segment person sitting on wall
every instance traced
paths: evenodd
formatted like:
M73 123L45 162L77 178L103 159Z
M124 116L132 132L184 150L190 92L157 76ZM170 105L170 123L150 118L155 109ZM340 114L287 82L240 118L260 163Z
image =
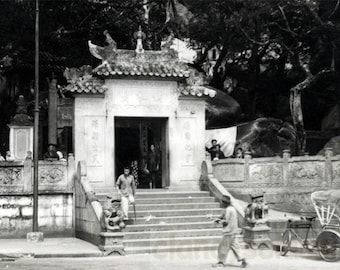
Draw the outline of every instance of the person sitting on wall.
M242 148L237 148L235 152L235 158L240 158L240 159L244 157L243 155L243 151Z
M107 194L107 199L103 206L103 210L105 223L105 227L107 231L112 231L119 230L125 228L125 224L123 220L123 213L121 209L121 199L118 193L113 195L109 194L108 196Z
M217 141L216 139L212 139L211 142L212 146L210 148L206 147L206 151L210 153L211 157L211 161L212 160L216 157L216 151Z
M14 161L14 157L12 155L10 151L6 151L6 161Z
M215 155L213 158L213 160L217 160L226 158L223 152L223 151L220 150L220 146L221 145L217 144L215 150L216 148Z
M56 151L57 156L58 154L58 159L62 161L66 161L66 159L64 157L63 153L60 151Z
M44 154L43 159L46 160L58 160L59 158L59 157L56 150L56 146L53 144L49 144L48 147L48 149L46 153Z

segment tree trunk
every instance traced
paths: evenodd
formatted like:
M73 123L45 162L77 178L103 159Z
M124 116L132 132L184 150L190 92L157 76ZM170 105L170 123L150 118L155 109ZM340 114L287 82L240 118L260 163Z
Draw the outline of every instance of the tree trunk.
M251 71L248 75L247 90L248 88L248 101L247 99L248 104L247 108L248 120L252 120L256 118L256 85L258 80L259 68L258 46L257 44L253 44L252 52L252 56L249 60L249 64L248 71Z
M290 108L293 122L297 135L297 143L299 154L300 154L304 153L306 144L306 133L304 128L303 115L302 109L301 94L302 91L310 79L307 78L307 79L292 88L291 87L290 96Z
M304 81L300 82L295 86L291 88L290 93L290 106L291 114L293 122L297 135L297 140L298 148L301 154L305 153L306 141L306 134L304 126L301 97L302 91L310 87L314 84L319 80L329 79L332 74L334 74L333 70L326 69L322 70L313 76L305 66L307 76Z

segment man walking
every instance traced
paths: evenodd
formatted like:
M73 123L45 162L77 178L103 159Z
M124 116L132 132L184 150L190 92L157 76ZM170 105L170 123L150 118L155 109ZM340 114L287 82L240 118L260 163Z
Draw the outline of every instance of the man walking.
M211 265L214 267L224 267L226 262L227 256L230 250L232 250L237 259L237 260L241 262L241 268L245 268L248 264L244 258L240 254L239 247L237 241L238 226L237 213L235 208L231 204L231 200L229 196L224 195L222 198L222 205L224 209L222 214L219 218L213 221L223 225L223 229L222 230L223 236L218 248L218 263Z
M123 214L123 219L124 221L128 220L128 211L129 203L135 204L134 198L135 192L135 184L134 177L130 174L130 170L129 166L124 168L124 173L119 176L116 183L116 187L118 192L121 196L121 206Z

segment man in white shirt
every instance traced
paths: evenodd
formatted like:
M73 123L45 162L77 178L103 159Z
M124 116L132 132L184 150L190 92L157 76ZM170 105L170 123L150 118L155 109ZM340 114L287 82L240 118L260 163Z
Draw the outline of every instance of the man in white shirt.
M214 267L224 267L226 262L227 256L230 250L232 250L237 259L237 260L241 262L241 268L245 268L248 264L245 259L240 253L239 246L237 242L238 224L237 213L235 208L231 204L231 200L229 196L224 195L222 198L222 204L225 209L223 210L222 215L217 219L213 221L217 222L223 226L222 232L223 236L218 248L218 263L211 265Z
M128 220L128 211L129 203L134 203L135 188L135 184L134 177L130 174L130 170L129 166L124 168L124 173L119 176L116 182L116 187L118 192L121 196L121 204L123 215L123 220Z

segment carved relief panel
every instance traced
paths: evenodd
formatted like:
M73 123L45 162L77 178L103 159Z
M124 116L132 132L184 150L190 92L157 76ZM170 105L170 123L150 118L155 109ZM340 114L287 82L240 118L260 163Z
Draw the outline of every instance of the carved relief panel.
M340 162L338 161L334 161L332 165L333 165L333 178L332 185L335 187L340 187Z
M221 181L226 182L239 182L244 181L244 165L242 164L222 164L220 167L218 164L214 166L214 173L215 177Z
M2 194L21 191L23 190L22 172L22 168L18 167L1 167L0 170L0 193Z
M327 184L324 179L324 164L320 162L306 162L302 163L294 162L296 163L291 163L289 166L289 177L291 182L293 186L297 187L304 186L308 186L319 187L323 186Z
M142 81L144 80L130 80L128 81L124 81L114 82L113 87L109 87L111 93L108 94L109 99L108 104L109 109L112 108L115 116L124 116L137 115L144 116L165 114L177 104L178 94L176 91L176 85L172 82Z
M41 168L39 171L39 179L41 184L56 184L62 182L63 182L66 180L64 176L65 176L65 170L62 170L64 169L57 167L53 167L48 166Z
M282 169L281 164L277 164L273 163L274 164L264 164L266 165L258 164L251 164L249 168L250 178L249 185L252 186L259 186L271 187L280 186L282 183Z

